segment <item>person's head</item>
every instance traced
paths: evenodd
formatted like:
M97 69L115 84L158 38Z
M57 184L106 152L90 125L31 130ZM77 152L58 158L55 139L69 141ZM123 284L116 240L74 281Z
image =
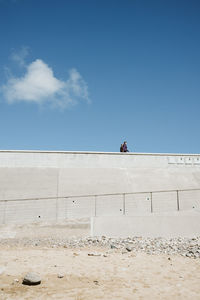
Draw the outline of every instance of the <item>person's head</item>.
M126 140L125 142L124 140L124 144L127 144Z

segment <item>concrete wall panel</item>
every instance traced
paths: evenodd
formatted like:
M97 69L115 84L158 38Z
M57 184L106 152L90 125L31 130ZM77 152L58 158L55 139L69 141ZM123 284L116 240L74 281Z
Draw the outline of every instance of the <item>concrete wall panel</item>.
M120 216L125 213L129 216L149 213L151 206L149 192L165 190L174 190L200 188L200 155L125 153L107 153L28 151L0 151L0 223L7 222L37 222L41 220L53 220L60 221L70 218L97 216ZM153 193L152 203L153 211L158 213L163 212L172 212L177 210L177 196L175 191L168 193ZM180 210L188 210L192 208L199 209L199 196L195 194L180 194ZM125 206L123 195L99 196L101 194L128 193L133 192L146 192L139 195L125 195ZM3 200L13 200L15 199L28 199L24 202L3 202ZM81 198L80 195L97 195L96 198ZM27 200L29 199L44 198L53 198L48 200ZM72 194L77 198L69 198ZM55 197L69 197L66 199Z
M124 237L122 238L138 236L149 237L163 237L167 238L178 237L192 237L200 235L200 214L190 214L187 215L179 213L174 214L162 215L153 214L146 216L138 216L130 217L120 216L116 217L112 216L108 217L97 217L93 218L92 233L95 236L102 236L102 235L110 237Z
M0 201L0 224L4 224L5 222L5 214L6 206L6 202Z
M60 197L64 197L70 195L88 195L108 193L116 193L121 192L125 190L131 190L132 186L129 180L127 180L126 170L106 168L83 168L68 168L60 169L59 176L59 184L58 189Z
M4 202L5 204L6 209L4 213L4 224L21 223L27 223L47 222L52 221L56 222L56 199L52 199L50 200L40 200L18 201L10 201Z
M125 213L127 216L131 216L139 214L150 213L151 211L151 197L150 193L141 193L143 194L139 194L125 195Z
M110 168L108 163L107 168L63 168L59 170L58 183L58 196L63 197L71 195L87 195L113 193L149 192L150 191L196 188L200 187L200 168L198 173L193 170L190 170L183 168L172 167L168 168L115 168Z
M64 198L58 198L56 201L56 217L58 222L65 220L66 220L67 216L67 200Z
M179 202L180 210L193 210L191 209L199 210L200 212L200 190L195 191L195 190L191 191L180 191L179 194Z
M66 211L65 209L66 217L64 217L70 219L77 218L81 218L90 217L95 215L95 197L75 197L77 198L72 198L66 199Z
M96 215L99 216L118 216L123 215L123 196L121 195L109 195L107 196L97 196L96 199Z
M175 192L162 192L160 193L153 193L152 196L152 206L153 212L168 212L172 211L172 212L177 210L177 193Z
M53 197L57 197L57 173L58 173L57 169L39 168L0 168L0 200L16 199L33 198Z

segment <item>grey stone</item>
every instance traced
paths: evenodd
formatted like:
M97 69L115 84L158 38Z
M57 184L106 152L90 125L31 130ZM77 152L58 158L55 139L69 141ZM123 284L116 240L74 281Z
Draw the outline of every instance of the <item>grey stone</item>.
M22 283L25 285L37 285L41 283L41 279L39 275L36 273L30 272L26 274L24 278Z
M126 249L129 253L130 252L132 251L132 248L129 246L127 246Z
M88 253L88 256L102 256L102 254L100 253Z

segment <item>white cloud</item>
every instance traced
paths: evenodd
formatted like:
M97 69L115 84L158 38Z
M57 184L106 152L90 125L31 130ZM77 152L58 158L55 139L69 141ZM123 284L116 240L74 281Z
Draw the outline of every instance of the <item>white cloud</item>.
M38 59L26 66L26 74L22 77L10 77L5 85L1 87L1 91L2 91L5 98L8 103L12 103L21 101L28 102L34 102L40 104L48 103L53 106L58 106L61 108L66 108L70 104L75 104L82 99L89 102L88 87L86 83L83 79L79 72L75 69L69 70L69 77L67 81L60 80L55 77L52 69L44 62L40 59ZM20 59L17 58L18 61L21 65Z

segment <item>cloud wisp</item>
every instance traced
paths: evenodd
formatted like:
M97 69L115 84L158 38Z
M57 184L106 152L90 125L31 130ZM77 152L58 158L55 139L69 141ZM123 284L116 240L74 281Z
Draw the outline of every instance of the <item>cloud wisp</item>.
M88 88L87 84L82 77L79 72L75 69L71 69L69 72L69 78L65 81L59 79L55 77L53 71L43 60L39 59L34 61L28 65L25 64L23 56L17 56L17 54L14 58L20 65L25 67L26 71L23 77L14 77L12 76L8 79L6 84L1 87L1 90L4 96L5 100L9 103L22 102L20 101L29 102L33 102L39 104L48 104L53 107L60 107L62 110L71 105L77 104L80 100L85 100L86 102L90 102L88 92Z
M28 56L29 52L29 48L27 47L22 47L20 51L18 52L13 52L11 56L11 59L17 63L20 67L24 67L26 66L25 59Z

